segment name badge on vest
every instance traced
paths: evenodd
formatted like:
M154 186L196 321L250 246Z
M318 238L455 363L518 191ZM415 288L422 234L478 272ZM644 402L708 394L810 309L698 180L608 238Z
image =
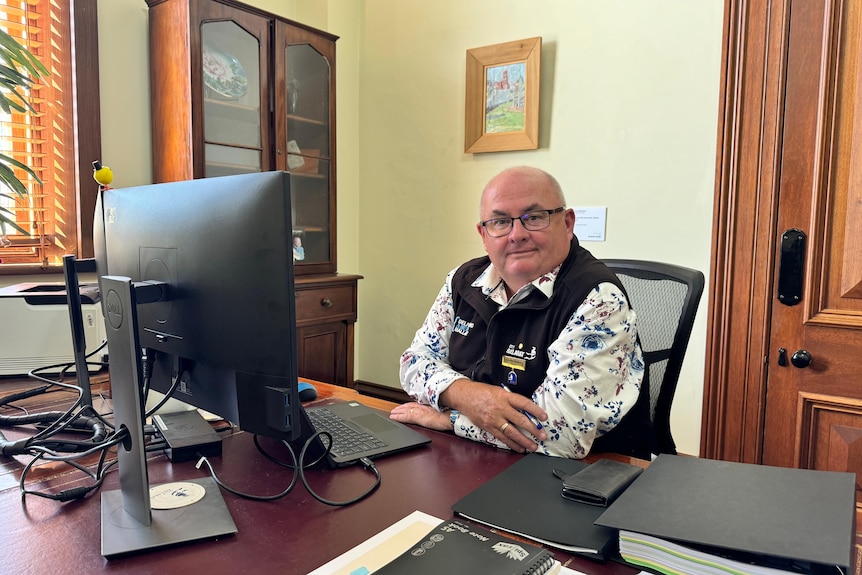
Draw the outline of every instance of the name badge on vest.
M513 370L517 369L523 371L526 369L526 360L521 358L513 357L508 355L504 355L501 362L503 366Z

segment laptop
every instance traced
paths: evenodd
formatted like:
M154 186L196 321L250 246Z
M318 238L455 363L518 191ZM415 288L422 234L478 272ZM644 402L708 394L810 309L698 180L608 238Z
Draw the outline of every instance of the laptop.
M328 431L333 437L333 448L327 456L327 461L330 467L342 467L353 464L362 457L373 459L426 445L432 442L430 438L405 425L390 419L376 410L357 402L336 400L335 402L306 408L302 411L302 437L309 437L316 431ZM316 460L324 451L322 440L318 438L307 451L305 460L306 464ZM298 456L303 446L294 441L293 446ZM354 436L348 438L345 434Z

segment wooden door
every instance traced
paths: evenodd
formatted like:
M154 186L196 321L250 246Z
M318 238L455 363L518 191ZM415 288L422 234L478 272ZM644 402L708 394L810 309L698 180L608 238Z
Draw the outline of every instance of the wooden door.
M701 455L728 460L855 472L862 478L862 219L862 12L862 3L854 0L727 0L723 78L717 171L715 233L710 291L710 319ZM782 258L782 241L803 242L799 281L788 275L793 257ZM800 352L794 366L793 355L802 349L811 355L809 365Z
M766 409L763 460L765 464L862 472L862 308L862 67L861 2L832 3L821 0L796 0L791 7L777 221L772 308L768 355ZM805 257L801 262L795 261L797 251ZM799 267L799 282L792 276Z

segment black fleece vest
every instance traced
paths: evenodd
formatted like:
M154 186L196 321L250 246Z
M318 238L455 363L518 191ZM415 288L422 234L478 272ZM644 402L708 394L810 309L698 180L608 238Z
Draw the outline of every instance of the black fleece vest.
M625 291L617 276L573 238L569 253L562 265L550 299L535 289L524 299L499 311L496 303L471 286L491 262L487 256L468 261L457 270L452 279L454 318L452 335L450 339L449 360L453 368L472 380L495 385L507 383L512 391L529 397L544 380L548 367L547 348L558 337L569 320L591 291L601 283L612 283ZM642 386L637 406L624 417L619 426L595 441L592 451L615 451L647 458L652 444L648 415L649 403L648 384L646 380ZM622 440L622 445L617 445L616 439ZM627 435L622 437L611 439L616 435Z

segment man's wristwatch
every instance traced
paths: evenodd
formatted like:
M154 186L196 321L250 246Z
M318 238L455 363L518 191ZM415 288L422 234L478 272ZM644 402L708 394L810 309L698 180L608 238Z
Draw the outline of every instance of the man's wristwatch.
M452 409L450 411L450 421L454 430L455 425L457 418L458 417L460 413L458 410Z

